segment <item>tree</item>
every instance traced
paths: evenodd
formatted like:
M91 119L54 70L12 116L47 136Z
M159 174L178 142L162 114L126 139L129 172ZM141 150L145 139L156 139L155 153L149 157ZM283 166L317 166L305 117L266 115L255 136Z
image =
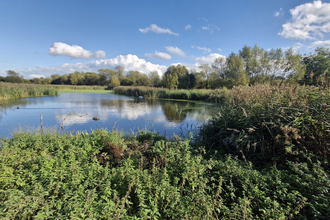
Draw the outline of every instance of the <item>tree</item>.
M211 80L210 78L212 74L212 69L210 65L208 64L203 64L199 66L199 68L201 71L201 75L203 75L205 79L206 84L206 88L210 88L211 86L210 84L212 83L210 82Z
M108 69L100 69L98 70L100 77L100 84L102 85L106 85L110 83L112 78L112 77L116 77L117 76L117 72L114 70L110 69L106 68Z
M117 77L121 83L126 77L124 74L124 67L123 67L119 65L115 67L115 69L117 72L116 71L117 75Z
M306 71L302 80L301 79L301 84L318 85L322 83L320 78L324 75L327 79L329 77L330 65L330 49L322 47L319 47L316 49L314 54L306 55L302 58L302 64L303 62L306 66Z
M113 76L110 83L109 82L109 86L113 88L113 87L120 86L120 82L116 76Z
M161 80L159 75L157 71L154 71L149 73L150 85L154 87L160 87L161 85Z
M169 67L168 68L164 74L164 83L167 88L171 89L182 88L186 88L190 86L187 86L187 80L189 76L189 73L186 67L183 65L181 66L180 64L176 66L173 65Z
M6 75L5 80L6 82L17 83L23 83L24 81L24 77L20 74L12 70L8 70L7 73L7 77Z
M306 71L306 67L301 61L302 58L300 54L299 53L295 53L291 47L290 49L286 51L285 56L285 62L283 74L288 80L291 83L297 83L302 80Z
M249 81L249 77L247 73L246 73L244 69L245 63L244 59L237 54L233 53L231 53L227 59L227 68L225 72L225 78L229 79L227 86L227 87L231 88L233 86L244 85L248 85Z

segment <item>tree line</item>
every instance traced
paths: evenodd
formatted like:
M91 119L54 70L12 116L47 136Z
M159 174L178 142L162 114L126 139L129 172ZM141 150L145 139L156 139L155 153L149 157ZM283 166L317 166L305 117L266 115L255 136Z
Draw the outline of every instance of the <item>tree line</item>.
M302 55L291 48L285 51L281 49L276 49L266 50L257 46L251 47L246 45L236 53L232 52L228 57L220 57L214 60L212 64L202 64L198 68L189 70L183 65L173 65L168 68L162 77L155 71L147 74L137 71L130 71L126 72L122 66L117 66L113 69L100 69L96 72L82 72L76 71L72 73L62 75L54 74L46 78L36 78L27 80L20 74L11 70L7 71L7 77L0 77L0 81L16 83L53 84L64 85L93 85L108 86L111 88L121 85L126 86L145 86L162 87L172 89L213 89L221 87L231 88L240 85L251 85L263 83L271 83L275 81L284 80L293 83L316 85L329 81L330 55L330 50L323 47L317 48L314 53Z

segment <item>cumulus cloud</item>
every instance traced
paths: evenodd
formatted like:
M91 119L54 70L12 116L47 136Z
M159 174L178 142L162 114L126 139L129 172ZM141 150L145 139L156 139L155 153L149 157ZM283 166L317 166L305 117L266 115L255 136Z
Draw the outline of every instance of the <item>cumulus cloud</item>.
M196 48L203 51L205 53L210 53L212 50L209 48L197 46L191 46L192 48Z
M284 15L284 12L282 8L281 7L279 11L275 11L274 14L275 17L277 17L281 15L281 16Z
M49 49L49 54L53 56L67 56L75 58L82 58L86 59L95 58L104 58L106 57L106 53L104 51L100 50L95 52L95 54L90 51L86 50L80 46L76 45L71 45L73 46L60 42L55 42Z
M168 51L173 54L179 55L180 56L185 57L185 54L180 48L176 47L168 46L166 47L165 47L167 51Z
M322 1L315 1L312 3L306 3L298 6L290 10L292 17L291 21L286 23L282 25L283 29L282 31L278 33L280 35L285 38L289 38L307 40L316 39L316 37L323 37L323 33L330 33L330 3L322 3Z
M150 31L157 33L165 34L169 34L172 35L179 36L179 34L173 32L169 29L166 29L159 27L155 24L151 24L150 27L148 27L144 29L141 29L140 27L139 31L143 33L146 33Z
M47 76L40 74L41 75L35 74L30 74L29 77L32 78L41 78L41 77L45 78Z
M171 55L167 54L168 53L158 52L156 50L155 54L146 53L145 56L149 57L150 58L164 59L169 60L172 58Z
M330 48L330 40L326 40L328 41L316 41L311 44L311 47L325 47Z
M222 55L217 53L212 53L207 56L197 57L196 56L195 60L197 63L197 65L202 64L212 64L215 60L216 59L220 57L224 57L224 58L226 57Z
M103 68L113 68L118 65L124 66L126 72L127 71L134 70L146 73L153 71L157 71L160 76L166 71L167 67L162 65L154 64L143 59L141 59L135 55L129 54L127 55L120 55L114 58L110 59L105 59L82 63L68 64L62 64L64 65L46 67L40 66L36 68L32 69L26 69L16 70L19 72L27 79L32 74L40 75L43 74L47 77L53 74L57 74L61 75L74 72L74 71L93 72L97 72L98 69Z
M187 30L191 29L192 26L191 25L187 25L186 27L185 25L185 30Z
M204 30L209 30L209 27L205 26L201 28Z

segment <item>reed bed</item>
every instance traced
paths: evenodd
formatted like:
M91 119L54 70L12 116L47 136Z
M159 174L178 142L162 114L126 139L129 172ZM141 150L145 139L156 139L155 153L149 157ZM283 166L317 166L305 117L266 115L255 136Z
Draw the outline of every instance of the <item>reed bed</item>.
M125 86L114 87L114 93L123 95L132 96L139 97L137 96L142 96L145 98L153 98L176 99L193 100L200 101L206 101L210 102L217 103L221 102L224 94L226 93L227 89L212 90L203 89L185 90L181 89L173 90L161 88L147 87L139 86L135 87Z
M95 86L79 85L74 86L72 85L46 85L52 88L54 88L58 90L105 90L108 88L105 86Z
M2 100L12 98L30 97L33 96L51 96L56 95L58 94L58 90L56 88L52 87L39 85L31 84L26 84L6 83L0 83L0 99Z

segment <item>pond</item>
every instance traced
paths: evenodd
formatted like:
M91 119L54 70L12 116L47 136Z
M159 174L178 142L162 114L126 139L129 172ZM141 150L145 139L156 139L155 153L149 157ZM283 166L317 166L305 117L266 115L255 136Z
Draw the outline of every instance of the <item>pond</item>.
M0 103L0 137L8 138L19 129L26 131L33 130L40 128L41 114L43 128L52 128L60 132L67 132L88 131L101 128L105 128L111 130L115 125L115 129L127 133L136 132L142 129L146 129L157 132L168 137L175 135L186 136L193 131L204 122L210 119L213 115L217 113L217 108L207 103L201 103L182 101L151 99L147 99L123 96L110 93L62 93L56 96L33 97L7 100ZM93 120L94 117L100 118L97 121ZM63 123L63 129L60 128Z

